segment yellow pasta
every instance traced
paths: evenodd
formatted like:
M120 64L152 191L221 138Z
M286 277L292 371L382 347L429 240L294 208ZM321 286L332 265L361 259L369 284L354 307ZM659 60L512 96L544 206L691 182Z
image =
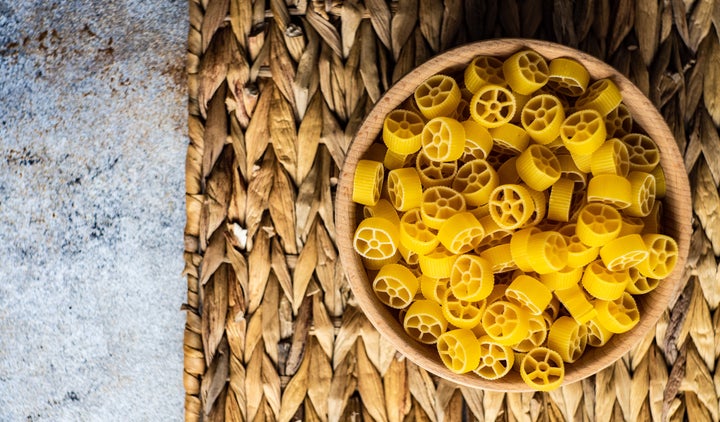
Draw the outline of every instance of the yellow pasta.
M607 115L605 116L605 120L607 132L607 136L610 138L620 138L632 132L633 126L633 120L631 115L625 104L621 103Z
M557 92L572 97L578 97L584 93L590 80L590 76L586 68L580 63L574 59L561 57L552 60L549 65L549 75L547 85Z
M558 290L553 292L574 319L580 324L584 324L597 316L597 311L593 305L588 299L580 286L576 284L566 289Z
M560 134L560 128L565 118L565 111L560 101L556 96L547 94L533 96L524 106L521 112L521 121L522 125L532 139L539 144L545 145L555 140Z
M528 187L525 185L533 200L533 211L529 219L526 223L526 225L531 226L536 226L540 224L545 219L547 212L548 199L545 191L538 191Z
M422 131L421 138L422 149L426 156L432 160L443 162L456 160L462 156L465 144L465 131L463 125L455 119L448 117L436 117L426 123Z
M449 287L449 278L436 278L430 277L423 273L420 277L420 286L421 292L424 298L429 299L439 304L441 304L445 294Z
M518 174L525 183L531 188L538 191L543 191L548 188L559 179L561 175L559 162L553 153L547 147L537 144L533 144L526 148L518 157L516 163L516 167Z
M395 225L399 225L400 221L397 211L391 203L386 199L380 199L375 206L367 206L363 207L363 214L364 218L377 217L381 217L386 219L390 221Z
M637 268L643 276L653 278L662 279L670 275L676 265L678 257L678 246L675 240L669 236L661 234L644 234L642 238L648 252L647 258L637 264Z
M563 235L555 231L546 231L530 235L527 246L528 261L534 272L541 274L546 274L552 272L558 271L567 266L568 253L567 244Z
M557 352L544 347L538 347L525 354L521 361L519 370L522 378L529 386L538 391L551 391L560 387L563 381L565 372L564 365L562 358Z
M587 344L594 347L600 347L606 344L610 339L613 335L613 333L604 328L598 321L596 316L596 318L589 320L585 325L587 329Z
M580 240L586 245L599 247L616 238L619 234L622 223L622 219L618 211L609 205L595 202L587 204L581 211L578 217L576 228L576 233Z
M629 205L623 212L629 216L636 217L645 217L649 215L653 208L656 197L656 180L651 174L639 171L633 171L628 175L628 179L631 186L631 200Z
M489 156L493 146L493 140L488 130L483 126L471 119L462 121L463 128L465 129L465 141L463 153L460 159L461 161L466 162L476 159L485 159Z
M437 237L441 244L449 251L454 254L463 254L473 250L477 247L484 236L484 228L470 212L460 212L447 219L440 228L438 232Z
M413 168L402 168L393 170L388 173L387 184L388 195L390 201L397 210L402 211L406 211L420 206L422 201L422 185L417 171Z
M464 197L458 192L450 188L439 186L427 188L423 194L420 210L422 219L427 226L433 229L439 230L445 221L453 215L466 210L466 203Z
M622 226L620 232L618 236L620 237L632 234L639 234L643 233L644 225L643 219L637 217L633 217L623 216Z
M522 127L509 123L490 128L489 132L494 140L494 149L501 154L505 154L514 155L519 154L525 150L530 142L530 138L526 131Z
M521 307L506 301L499 300L486 306L485 312L482 317L482 326L489 337L499 344L511 346L518 343L525 338L529 324L529 314Z
M549 69L545 59L539 54L531 50L526 50L515 53L503 62L503 73L508 84L513 90L521 94L527 95L536 91L545 85L548 81Z
M459 87L453 78L445 75L436 75L429 78L420 85L416 90L414 94L415 101L420 111L426 118L431 119L442 116L449 116L456 110L461 97L461 93Z
M528 331L524 339L512 346L512 349L516 351L526 353L535 348L542 346L547 337L548 329L548 325L543 315L529 315L528 320Z
M559 354L565 362L572 363L578 360L584 352L587 344L587 329L586 325L577 323L573 318L565 316L560 316L550 327L547 337L547 344L549 349L553 350Z
M613 174L598 174L590 179L587 189L587 199L589 203L600 203L609 205L617 209L625 209L631 206L632 200L632 190L630 181L624 177Z
M425 122L420 116L411 111L399 109L396 109L388 114L384 120L382 136L385 143L388 149L398 154L405 155L417 152L421 146L421 135Z
M488 128L498 127L509 122L515 114L517 107L514 96L508 89L498 85L485 85L478 90L473 96L470 103L470 113L473 119L480 124Z
M567 289L577 284L580 280L583 274L583 267L577 267L575 268L568 266L558 271L539 275L539 279L546 287L552 291Z
M460 192L469 206L480 206L488 203L491 192L499 185L499 178L497 173L484 159L477 159L466 163L459 169L456 175L452 186L455 191Z
M439 337L437 343L437 349L443 363L453 372L459 374L469 372L476 368L480 362L480 348L477 339L471 330L467 329L458 329L445 332Z
M651 172L659 163L660 159L660 155L658 147L652 139L646 135L636 133L632 133L625 136L621 139L628 149L630 166L630 171Z
M376 204L380 198L381 190L384 178L384 173L383 164L375 161L365 160L359 160L356 167L353 182L352 200L357 203L372 206Z
M495 274L514 270L516 267L512 257L509 243L501 243L497 245L489 247L481 251L479 255L490 262L492 270Z
M596 259L599 253L599 246L589 246L583 243L577 234L576 224L569 224L560 228L559 231L565 238L568 251L567 266L573 268L581 268L588 264Z
M666 184L665 175L662 166L658 165L649 173L655 178L656 192L656 198L661 199L665 197L666 191Z
M373 289L377 297L387 306L397 309L401 309L406 307L410 304L419 288L419 283L416 277L409 269L402 265L398 264L390 264L381 268L373 282Z
M628 150L624 143L618 139L614 138L608 140L592 154L591 163L591 171L594 176L600 174L611 174L624 177L628 174L630 166Z
M387 149L384 157L383 164L386 169L392 170L408 166L415 158L415 154L398 154L388 149Z
M653 290L659 285L660 281L659 279L644 277L636 267L632 267L628 269L630 277L630 281L626 287L627 292L633 295L641 295L649 293Z
M415 167L422 183L423 187L445 186L450 187L458 169L456 161L441 162L432 160L421 150L417 155L415 163Z
M423 222L419 207L405 212L399 222L399 240L402 245L409 250L421 255L427 254L433 251L439 243L436 233Z
M452 268L449 282L453 295L459 299L474 302L486 299L492 291L494 286L494 277L492 271L491 263L485 259L475 255L470 254L466 254L458 257L455 261Z
M636 265L647 258L649 254L641 236L638 234L629 234L618 238L602 246L599 253L603 263L608 270L613 271L619 271L626 270Z
M507 243L509 237L513 234L512 230L504 229L497 225L491 216L488 214L478 219L485 231L485 236L476 250L476 252L479 252L480 248L485 249L496 246L502 243Z
M522 180L519 175L516 168L517 156L512 156L506 160L501 164L497 170L497 174L499 179L499 184L518 184L522 182Z
M578 98L575 104L576 108L582 110L592 109L598 112L604 117L621 104L622 96L619 89L612 80L606 78L597 81L588 87L585 93Z
M561 126L560 133L564 145L571 154L582 155L589 155L593 153L602 145L606 138L606 130L603 118L596 110L581 110L572 114L566 118Z
M566 178L573 181L577 186L578 191L585 189L587 182L587 172L580 170L576 164L572 156L566 153L564 154L556 154L556 157L560 165L560 169L561 177Z
M492 191L489 200L490 207L489 209L491 217L500 228L511 230L518 228L527 222L530 218L534 209L534 204L533 199L529 191L521 185L512 185L508 184L499 186Z
M571 207L575 185L575 182L567 178L561 177L552 185L548 205L547 218L551 220L565 222L569 221Z
M491 337L485 335L478 338L478 345L481 358L478 365L473 372L487 380L495 380L503 377L509 373L513 366L514 360L514 355L513 351L509 346L501 345L493 341Z
M614 300L621 297L630 279L628 271L624 270L611 271L604 266L601 261L595 261L590 264L586 268L582 278L582 285L589 294L598 299L605 300Z
M577 154L571 152L570 155L577 168L581 171L585 173L590 173L592 169L592 154Z
M453 294L451 289L447 289L445 293L441 305L444 317L453 326L459 328L465 328L469 329L475 327L480 323L485 307L485 301L468 301L456 298Z
M507 288L505 294L506 298L511 302L516 304L528 310L531 315L540 315L549 304L552 298L552 292L537 279L527 275L518 275Z
M448 251L440 244L436 249L426 255L422 255L418 257L419 265L423 273L428 276L437 279L442 279L450 277L453 265L458 256Z
M414 339L422 343L429 344L435 344L437 340L447 329L447 321L445 320L439 303L429 300L419 300L411 304L404 316L403 323L404 328L407 334Z
M380 217L371 217L362 221L359 225L355 232L353 243L354 248L361 256L371 259L385 259L393 257L397 251L397 246L399 239L399 229L390 221Z
M601 300L596 301L595 306L597 313L597 322L608 331L612 333L618 334L626 332L633 328L639 321L640 317L636 302L630 294L626 292L620 298L611 301Z
M498 85L503 86L505 83L503 75L502 62L494 57L488 56L478 56L472 60L470 64L466 68L464 74L464 82L469 91L473 93L477 92L480 88L486 85Z
M530 265L528 253L528 244L530 236L541 232L541 230L536 227L533 226L521 229L517 231L511 236L510 243L511 255L514 262L518 269L525 272L533 271L532 266Z

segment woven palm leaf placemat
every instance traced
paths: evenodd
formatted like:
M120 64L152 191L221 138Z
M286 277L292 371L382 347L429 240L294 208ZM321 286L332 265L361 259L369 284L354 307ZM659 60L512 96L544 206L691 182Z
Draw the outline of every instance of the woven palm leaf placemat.
M187 224L185 230L185 254L188 289L184 352L185 359L186 417L188 421L320 420L441 421L450 420L718 420L720 333L718 262L720 235L718 184L720 180L720 2L696 0L630 1L588 0L564 1L384 0L190 0L188 57L189 113L189 142L187 158ZM336 255L333 196L339 170L350 141L369 108L395 80L436 53L465 42L496 37L526 37L554 41L589 52L624 72L657 106L666 119L684 156L693 191L694 233L683 287L652 333L624 358L592 377L550 393L502 393L468 389L435 378L394 351L356 307Z

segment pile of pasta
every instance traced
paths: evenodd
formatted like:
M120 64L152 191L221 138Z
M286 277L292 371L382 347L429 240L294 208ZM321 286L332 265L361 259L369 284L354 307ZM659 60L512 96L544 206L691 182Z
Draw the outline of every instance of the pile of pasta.
M355 170L353 200L363 206L363 217L354 234L354 248L362 258L379 301L395 310L407 334L418 342L435 345L443 363L456 374L472 372L491 381L517 370L528 386L544 392L561 386L567 365L577 361L588 347L603 347L613 335L630 331L641 319L635 297L650 292L673 270L678 252L676 241L660 232L665 183L657 144L637 128L616 84L608 78L591 82L587 68L572 58L556 58L549 62L535 51L523 49L503 61L489 56L477 56L457 78L439 73L423 82L401 107L385 116L381 142L373 144Z

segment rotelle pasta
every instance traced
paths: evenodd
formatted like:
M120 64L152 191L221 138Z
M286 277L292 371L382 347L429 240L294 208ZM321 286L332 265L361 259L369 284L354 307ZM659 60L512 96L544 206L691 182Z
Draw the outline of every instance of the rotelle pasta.
M355 169L352 200L364 206L352 243L370 277L377 300L393 310L410 339L436 347L439 358L451 372L495 381L515 370L532 389L549 392L562 384L567 366L581 360L587 349L603 347L613 335L630 331L642 318L635 298L651 293L675 268L679 249L674 239L662 233L662 200L666 190L658 145L636 125L616 83L610 79L593 80L581 62L563 56L549 61L533 50L521 50L507 58L477 56L458 74L439 74L426 79L408 99L384 118L382 134Z

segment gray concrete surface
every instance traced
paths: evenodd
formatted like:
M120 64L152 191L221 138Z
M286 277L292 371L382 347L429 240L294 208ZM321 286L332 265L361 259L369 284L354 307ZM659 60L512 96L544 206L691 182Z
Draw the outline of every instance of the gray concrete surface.
M184 223L184 159L186 144L186 97L184 71L187 7L186 0L0 0L0 421L173 421L182 419L182 329L185 317L179 310L186 292L182 272L182 231Z

